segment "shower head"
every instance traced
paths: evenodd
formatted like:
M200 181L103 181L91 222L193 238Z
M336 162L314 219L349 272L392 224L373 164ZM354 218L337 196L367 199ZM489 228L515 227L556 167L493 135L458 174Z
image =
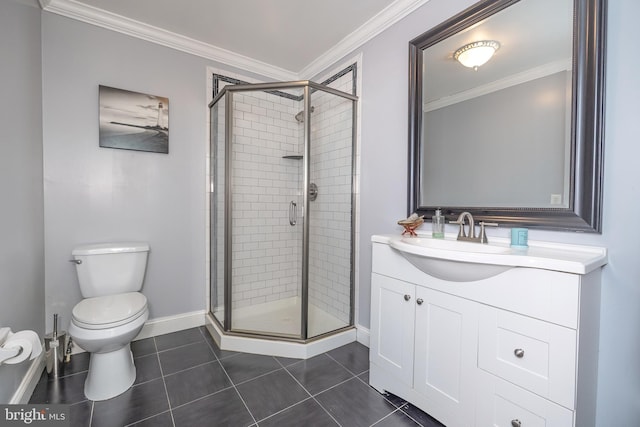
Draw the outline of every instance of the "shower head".
M300 123L304 122L304 110L298 112L295 116L296 121L297 121ZM310 112L313 113L315 109L314 105L310 107Z

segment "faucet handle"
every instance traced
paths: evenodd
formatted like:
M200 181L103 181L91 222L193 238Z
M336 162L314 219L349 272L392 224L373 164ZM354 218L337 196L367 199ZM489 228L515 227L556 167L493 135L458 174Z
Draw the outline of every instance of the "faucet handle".
M460 239L460 237L466 237L466 233L464 229L464 224L465 226L464 219L459 219L454 221L452 220L448 222L451 224L455 224L459 225L459 228L458 239Z
M500 224L497 223L480 221L482 222L479 222L481 228L480 233L480 243L486 244L489 242L488 241L485 230L485 226L491 226L496 227Z

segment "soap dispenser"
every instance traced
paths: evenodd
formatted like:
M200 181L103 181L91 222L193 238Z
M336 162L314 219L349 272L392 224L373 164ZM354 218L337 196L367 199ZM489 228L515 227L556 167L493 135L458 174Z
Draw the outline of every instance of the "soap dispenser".
M441 213L441 209L436 209L435 214L432 218L432 238L437 239L444 239L445 217Z

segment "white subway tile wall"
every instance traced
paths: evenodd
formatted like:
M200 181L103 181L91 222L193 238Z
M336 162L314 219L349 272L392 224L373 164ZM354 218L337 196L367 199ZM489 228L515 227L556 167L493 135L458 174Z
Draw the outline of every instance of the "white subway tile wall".
M292 227L289 222L289 207L292 200L298 207L302 206L301 193L302 161L287 159L283 156L301 153L301 128L295 118L299 102L270 93L256 91L234 93L233 103L232 182L232 284L232 309L298 296L301 280L302 233L301 218L297 218L297 224Z

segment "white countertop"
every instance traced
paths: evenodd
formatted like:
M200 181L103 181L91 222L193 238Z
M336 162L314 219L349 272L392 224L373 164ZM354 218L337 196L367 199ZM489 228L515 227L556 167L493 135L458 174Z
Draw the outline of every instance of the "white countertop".
M471 263L534 268L558 271L579 274L586 274L605 265L607 261L607 249L602 247L576 245L535 241L529 241L529 247L525 249L510 248L510 240L503 238L492 238L488 246L502 253L490 253L437 248L419 245L419 241L438 240L432 239L430 235L420 235L416 237L409 237L397 235L373 235L371 241L386 244L397 250L415 255L437 259ZM448 245L455 247L456 235L446 235L444 239ZM484 245L479 243L460 242L467 248L471 245Z

